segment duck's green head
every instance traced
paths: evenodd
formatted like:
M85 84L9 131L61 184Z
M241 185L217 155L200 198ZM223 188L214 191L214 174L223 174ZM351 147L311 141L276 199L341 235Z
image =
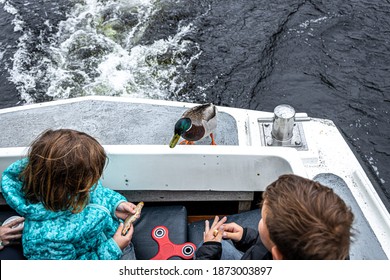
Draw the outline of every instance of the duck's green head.
M174 131L174 135L172 139L169 144L170 148L174 148L182 135L191 128L192 124L191 120L188 118L181 118L176 122Z

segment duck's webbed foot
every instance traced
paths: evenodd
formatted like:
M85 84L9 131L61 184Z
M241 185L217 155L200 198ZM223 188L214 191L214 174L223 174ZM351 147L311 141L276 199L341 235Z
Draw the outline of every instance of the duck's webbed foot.
M195 145L195 142L193 141L184 140L182 141L178 144L183 145L183 144L186 145Z

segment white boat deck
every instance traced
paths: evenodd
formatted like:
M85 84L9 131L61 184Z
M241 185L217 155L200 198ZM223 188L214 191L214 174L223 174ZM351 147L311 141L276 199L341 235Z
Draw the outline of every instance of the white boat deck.
M266 131L273 118L273 113L238 109L223 107L218 107L219 113L218 126L215 135L217 146L211 146L209 137L193 146L180 146L170 149L168 145L172 136L175 122L187 108L196 105L175 102L135 99L119 97L84 97L72 99L5 109L0 110L0 173L11 163L24 156L31 141L45 129L70 128L83 131L97 138L104 146L110 158L109 164L103 176L103 183L107 186L122 192L131 191L139 197L144 192L151 192L155 195L156 191L164 194L155 198L157 202L162 196L165 200L170 192L180 199L222 199L219 193L225 193L225 199L231 199L232 195L245 202L254 197L247 194L263 191L268 184L284 173L293 173L310 178L327 173L338 176L347 185L350 201L359 212L359 217L366 222L367 236L374 236L378 241L375 247L379 252L371 258L380 259L390 257L390 216L388 210L351 150L334 124L328 120L310 118L304 113L296 114L297 127L303 131L302 144L298 147L268 146ZM368 250L363 243L372 244L364 239L354 250ZM367 258L364 254L355 254L356 258ZM190 169L192 175L187 175Z

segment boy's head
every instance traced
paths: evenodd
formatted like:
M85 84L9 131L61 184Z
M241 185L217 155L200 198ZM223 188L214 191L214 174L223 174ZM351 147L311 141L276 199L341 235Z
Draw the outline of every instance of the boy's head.
M346 259L349 253L352 225L354 216L350 209L340 197L333 192L333 190L314 181L294 175L284 175L268 186L263 194L262 219L259 224L259 230L263 243L272 254L275 259L297 259L301 260L308 259L331 259L335 260L340 259Z
M88 202L89 196L89 191L93 185L97 183L103 172L107 156L102 146L92 137L85 133L69 129L60 129L58 130L48 130L44 132L34 141L30 147L28 155L28 163L21 175L24 184L23 191L27 199L32 202L42 202L46 208L53 211L70 210L74 212L80 212Z

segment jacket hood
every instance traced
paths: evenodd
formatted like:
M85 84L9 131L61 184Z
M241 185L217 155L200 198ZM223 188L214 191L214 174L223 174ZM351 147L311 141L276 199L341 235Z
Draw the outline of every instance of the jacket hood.
M22 191L23 184L19 177L20 172L24 169L29 159L25 158L24 159L17 161L8 167L4 172L2 178L2 192L5 199L9 206L19 213L20 215L32 220L43 220L55 218L64 215L71 213L70 211L62 211L54 212L46 209L42 203L31 203L26 200Z

